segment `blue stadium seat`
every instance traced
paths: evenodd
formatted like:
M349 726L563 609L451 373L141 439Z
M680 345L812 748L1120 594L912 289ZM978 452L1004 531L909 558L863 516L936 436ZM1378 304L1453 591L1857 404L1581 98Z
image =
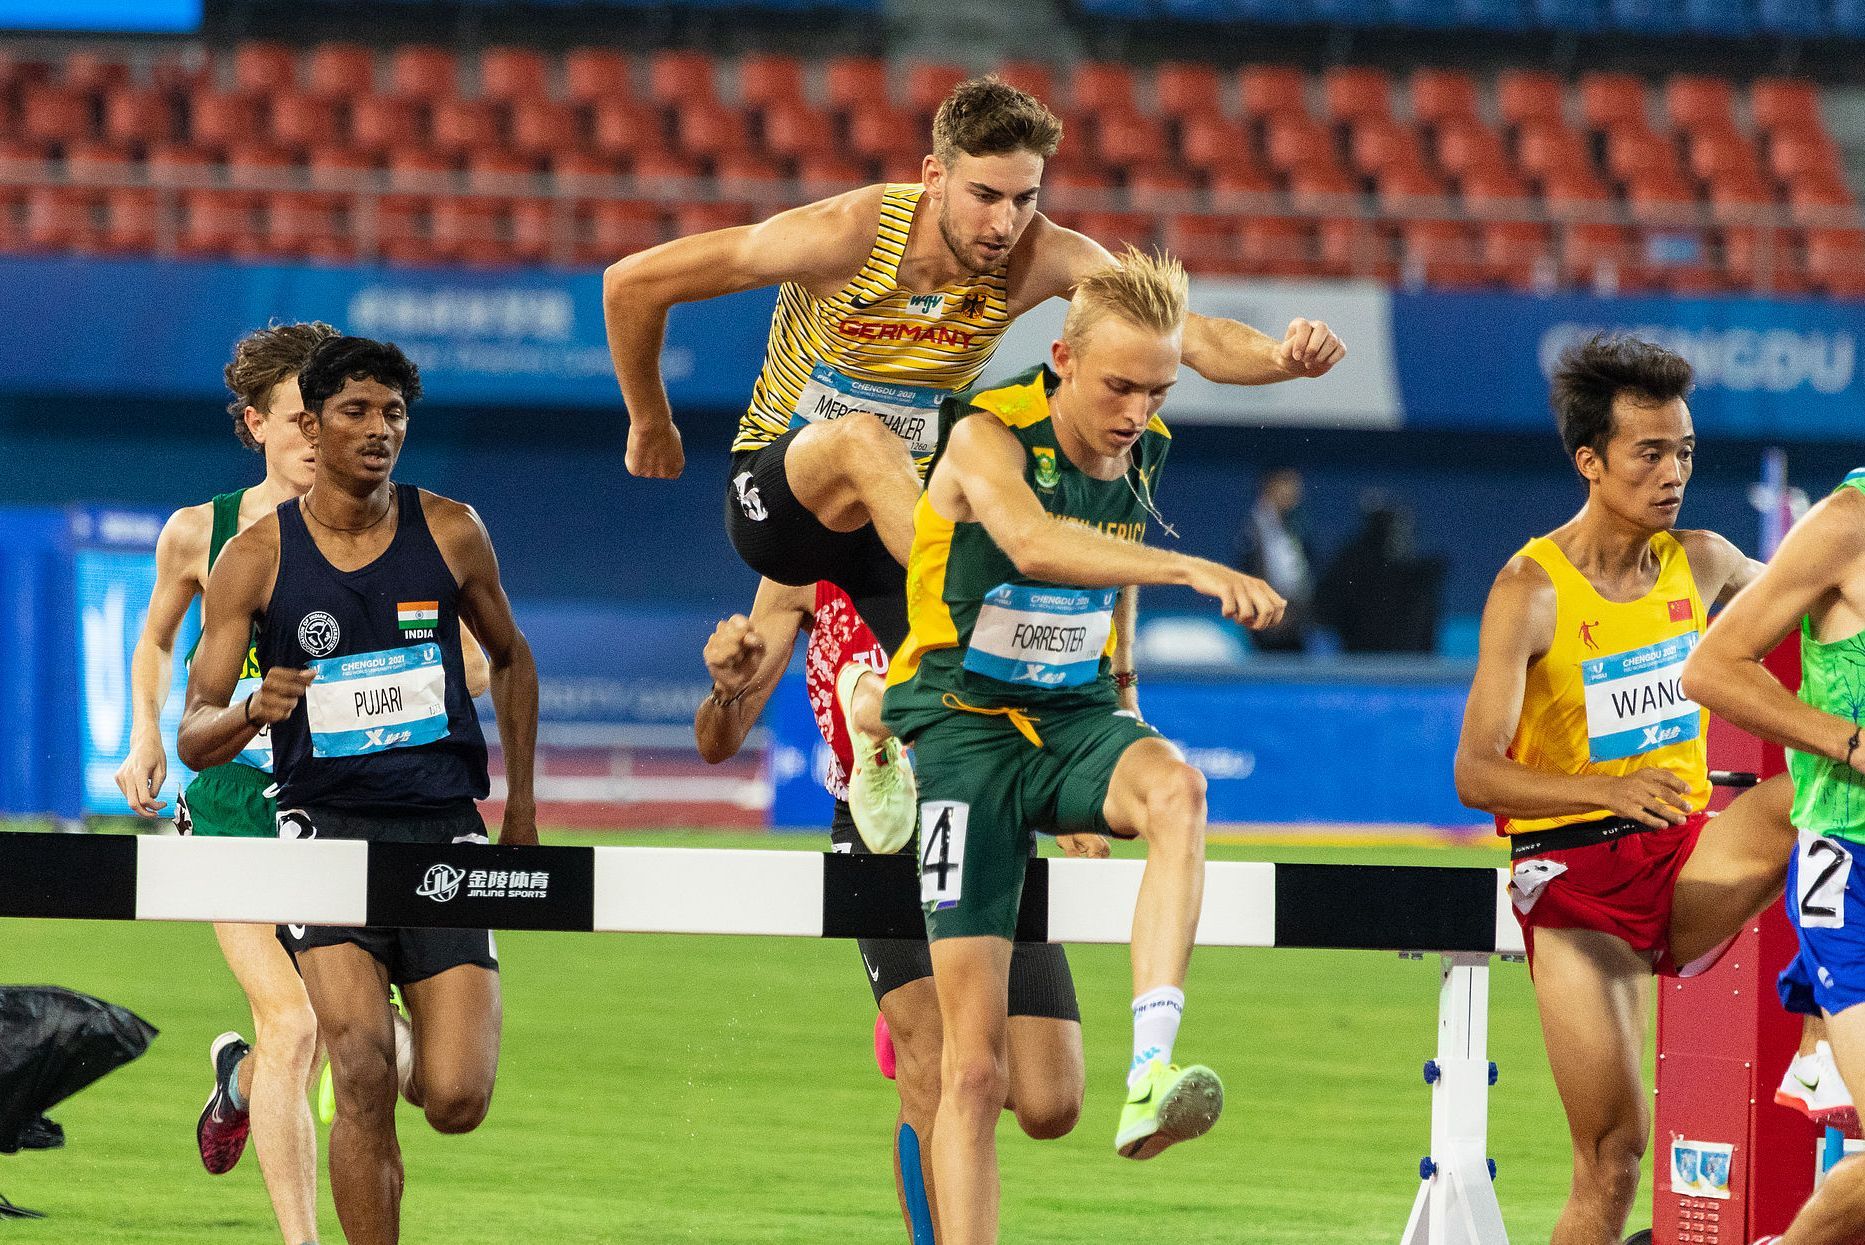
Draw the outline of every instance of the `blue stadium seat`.
M1556 29L1583 32L1602 29L1601 0L1529 0L1535 25Z
M1821 37L1833 33L1833 27L1820 5L1804 0L1758 0L1758 26L1765 33L1783 36Z
M1684 0L1683 18L1686 29L1693 33L1727 37L1742 37L1756 32L1756 22L1753 4L1746 0Z
M1614 28L1630 31L1666 35L1682 33L1684 25L1678 0L1610 0L1608 22Z
M1528 17L1524 0L1456 0L1455 8L1461 25L1490 30L1520 30L1527 25Z

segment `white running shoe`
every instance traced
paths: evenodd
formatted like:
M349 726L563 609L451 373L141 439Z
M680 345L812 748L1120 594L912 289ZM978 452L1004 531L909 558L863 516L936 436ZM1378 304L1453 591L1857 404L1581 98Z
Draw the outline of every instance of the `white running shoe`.
M1818 1041L1815 1052L1796 1056L1789 1064L1774 1097L1776 1103L1799 1111L1818 1125L1837 1128L1854 1137L1859 1136L1860 1118L1851 1094L1840 1077L1829 1043Z
M854 764L849 779L848 801L854 823L870 853L891 855L904 849L912 838L917 822L917 784L910 761L897 738L890 735L879 744L855 726L851 700L860 677L873 671L863 662L849 662L837 674L835 692L851 741Z

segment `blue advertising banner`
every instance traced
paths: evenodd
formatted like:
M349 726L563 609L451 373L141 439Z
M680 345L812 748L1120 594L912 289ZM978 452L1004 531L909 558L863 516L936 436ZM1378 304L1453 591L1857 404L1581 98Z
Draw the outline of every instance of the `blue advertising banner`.
M1452 293L1396 293L1392 296L1393 338L1406 425L1479 429L1550 428L1546 382L1562 350L1596 332L1625 333L1656 341L1691 360L1697 384L1690 403L1699 435L1778 440L1865 437L1865 370L1860 367L1860 342L1865 339L1865 304L1810 300L1622 298Z
M0 392L62 392L214 399L232 343L245 332L272 321L325 320L348 332L395 341L419 364L429 400L455 403L613 407L622 410L602 322L600 273L518 269L490 271L249 265L187 261L0 258L0 319L36 330L0 358ZM762 356L775 292L760 291L674 308L661 365L675 406L730 407L744 403ZM185 309L185 314L150 314L156 309Z
M1324 823L1471 826L1485 819L1458 803L1453 786L1452 767L1465 694L1464 683L1148 682L1142 702L1146 719L1174 742L1207 777L1211 823ZM792 673L774 696L764 722L773 731L773 826L817 829L827 824L832 805L819 780L826 753L809 712L799 675Z

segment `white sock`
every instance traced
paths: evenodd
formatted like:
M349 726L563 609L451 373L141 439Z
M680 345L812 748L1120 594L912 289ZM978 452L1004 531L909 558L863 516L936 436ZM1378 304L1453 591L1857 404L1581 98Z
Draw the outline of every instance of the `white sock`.
M1182 1019L1185 995L1181 989L1162 985L1135 998L1132 1005L1134 1024L1133 1056L1128 1075L1128 1086L1133 1085L1147 1065L1156 1058L1170 1062L1173 1047Z

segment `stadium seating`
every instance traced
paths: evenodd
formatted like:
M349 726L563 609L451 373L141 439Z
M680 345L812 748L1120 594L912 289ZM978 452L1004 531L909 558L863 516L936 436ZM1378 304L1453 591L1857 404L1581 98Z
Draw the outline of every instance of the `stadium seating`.
M83 50L52 66L0 58L0 165L27 174L0 185L0 248L458 262L602 262L686 228L743 221L872 179L912 179L926 150L929 114L967 69L956 64L755 52L731 59L679 47L641 55L590 46L558 54L501 44L473 53L418 43L380 49L338 41L301 49L255 39L208 58L164 51L139 66L111 50ZM1411 70L1250 64L1230 73L1206 63L1019 62L1001 68L1051 101L1066 121L1064 146L1045 172L1044 209L1103 238L1173 245L1196 271L1352 275L1444 285L1545 288L1550 281L1691 292L1748 288L1864 292L1857 203L1811 82L1768 76L1744 83L1699 73L1653 80L1621 72ZM1598 22L1713 22L1693 0L1604 0L1590 9ZM1522 21L1569 20L1588 6L1578 0L1534 0ZM1458 19L1510 25L1509 5L1458 0ZM1746 11L1764 28L1780 11L1761 3ZM1425 6L1391 0L1391 13L1420 14Z

